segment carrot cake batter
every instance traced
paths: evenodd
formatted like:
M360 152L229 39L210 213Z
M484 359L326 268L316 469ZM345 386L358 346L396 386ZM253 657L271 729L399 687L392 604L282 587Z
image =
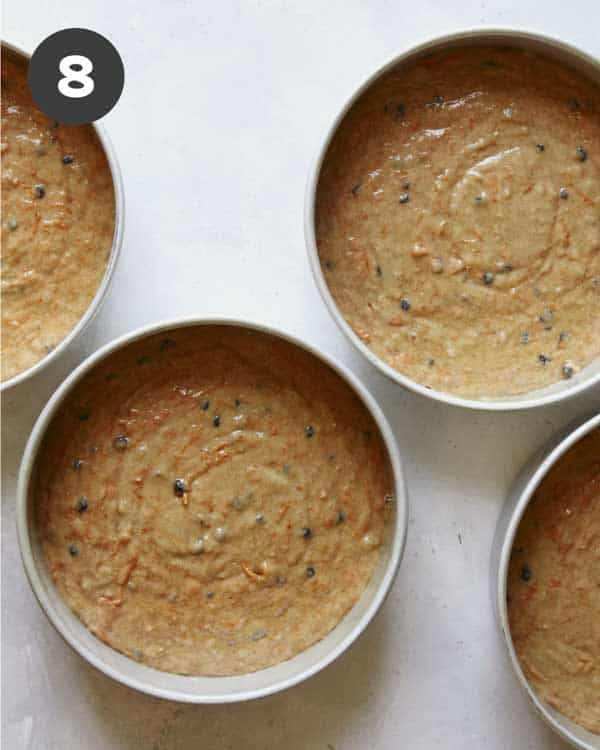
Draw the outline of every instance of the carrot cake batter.
M46 117L32 102L27 82L27 61L2 47L2 248L1 325L2 339L1 380L7 380L34 365L64 339L82 317L95 296L106 269L111 249L115 224L115 199L111 173L102 147L92 127L60 125Z
M433 389L469 397L499 397L527 392L573 376L600 354L600 90L595 84L556 62L517 49L472 47L431 55L390 72L368 89L347 114L332 141L322 167L316 202L316 237L322 269L333 298L353 330L378 358L408 377Z
M100 364L80 383L56 416L40 454L35 489L38 528L49 571L68 604L94 634L116 649L145 664L178 674L229 675L251 672L286 660L324 637L357 602L378 562L391 502L391 478L386 451L377 428L362 403L340 377L314 357L280 339L243 329L210 326L181 329L135 342Z
M558 462L544 480L529 504L515 539L509 572L508 601L511 636L524 672L542 700L593 733L600 734L600 429L596 429L577 444Z

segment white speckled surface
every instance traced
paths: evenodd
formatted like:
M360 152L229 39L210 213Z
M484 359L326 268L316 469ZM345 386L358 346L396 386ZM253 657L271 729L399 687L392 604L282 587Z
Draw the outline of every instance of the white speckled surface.
M127 222L122 259L104 307L84 339L49 370L6 395L3 406L2 591L2 747L11 750L194 750L201 748L364 750L458 748L462 750L565 749L527 705L509 668L492 616L488 582L489 549L504 494L520 464L559 428L600 409L600 389L560 406L511 415L470 413L428 402L393 386L357 356L330 318L311 279L304 247L302 211L307 170L326 127L354 86L386 58L423 37L473 25L518 25L559 36L598 56L600 11L595 0L509 0L486 2L427 0L411 5L374 0L220 2L68 0L4 1L2 37L30 50L58 27L87 26L107 35L120 50L126 66L126 87L119 105L105 120L121 162L127 198ZM391 419L404 455L412 503L407 553L392 594L368 632L342 659L316 678L279 696L239 706L201 708L170 704L135 694L98 674L67 648L39 610L22 572L14 530L15 478L24 444L39 410L65 374L88 353L115 336L157 318L188 314L225 314L276 323L340 356L370 387Z

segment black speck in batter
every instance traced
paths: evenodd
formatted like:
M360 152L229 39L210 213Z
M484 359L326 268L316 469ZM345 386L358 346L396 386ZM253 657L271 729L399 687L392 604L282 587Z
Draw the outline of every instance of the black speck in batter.
M404 118L406 114L406 109L404 104L401 103L396 106L395 111L395 119L397 120L401 119L405 119Z
M178 497L182 497L187 490L187 488L185 480L180 478L176 478L173 485L174 490L174 494Z
M123 434L116 436L113 440L113 447L117 450L122 451L126 449L129 445L129 438Z
M162 340L159 345L159 351L161 352L163 351L174 344L174 340L166 338Z
M574 373L574 369L573 365L569 363L565 363L562 367L562 374L565 379L569 379L573 377Z
M85 496L81 496L78 500L76 504L76 510L80 513L87 511L88 507L88 498Z

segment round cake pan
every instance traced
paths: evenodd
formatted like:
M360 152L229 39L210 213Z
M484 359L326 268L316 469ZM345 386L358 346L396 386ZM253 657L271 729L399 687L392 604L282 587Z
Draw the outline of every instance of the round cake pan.
M509 566L514 540L522 518L534 493L555 464L580 440L600 425L600 413L577 427L571 426L536 453L523 468L513 483L498 522L492 549L491 572L491 585L494 610L512 667L520 683L539 714L561 737L582 750L600 750L600 737L576 724L539 698L525 676L519 662L510 633L507 602L507 582Z
M70 646L92 665L119 682L151 695L176 701L205 704L243 701L268 695L286 689L315 674L341 655L361 634L379 609L391 587L402 557L408 525L408 501L400 455L390 427L380 408L364 386L343 366L313 347L286 333L262 325L228 319L185 319L151 325L119 338L91 355L66 379L53 395L36 422L26 447L19 474L17 496L17 532L24 568L36 598L52 624ZM35 526L32 495L32 483L39 448L56 412L77 383L99 363L112 353L135 341L156 333L183 327L200 325L223 325L241 327L280 338L308 352L322 361L341 377L354 391L368 410L377 425L388 454L393 481L396 503L377 567L359 601L326 637L289 660L258 672L229 677L183 676L160 671L138 663L113 649L96 638L69 608L56 588L46 567Z
M115 197L115 224L111 250L104 275L93 299L85 312L71 331L45 356L29 368L0 383L0 390L5 390L15 386L41 371L60 356L79 335L85 330L96 314L108 290L120 252L123 238L124 216L124 193L121 173L113 147L104 129L98 124L92 124L105 153L112 177ZM21 49L12 44L2 41L2 46L28 61L31 57Z
M391 70L433 53L460 47L484 45L509 46L536 52L567 65L600 84L600 61L561 41L525 29L493 28L477 28L458 32L424 41L395 56L364 81L346 102L328 130L310 172L306 189L304 222L306 243L311 269L319 291L330 313L341 330L364 357L393 381L418 394L441 402L472 409L501 411L526 409L560 401L573 396L600 382L600 358L596 359L571 379L554 384L546 388L502 398L467 398L429 388L404 375L381 360L365 345L353 330L337 306L330 292L321 267L316 241L315 224L316 195L322 166L335 133L352 106L376 81Z

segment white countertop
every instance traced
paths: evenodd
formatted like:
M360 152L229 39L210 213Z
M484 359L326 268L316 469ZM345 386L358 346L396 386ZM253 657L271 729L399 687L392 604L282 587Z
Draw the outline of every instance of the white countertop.
M357 83L395 52L429 35L476 25L527 26L562 38L600 56L598 0L496 0L420 0L414 4L376 0L204 2L143 0L4 0L2 37L31 51L46 36L62 27L85 26L106 34L121 51L127 73L123 98L104 120L122 165L127 207L124 250L104 307L83 340L47 371L5 396L3 413L2 580L2 748L13 750L183 750L212 749L427 750L438 747L464 750L559 749L567 747L547 729L526 702L509 667L490 608L489 553L495 523L507 489L518 468L534 450L568 422L599 410L600 389L557 407L507 415L468 412L432 403L395 387L356 354L332 321L313 284L304 247L302 212L307 171L328 124ZM411 499L411 517L405 558L389 599L362 639L341 659L315 678L278 696L237 706L189 707L148 698L112 682L74 655L50 626L32 596L21 567L14 526L15 479L24 444L37 415L57 384L85 355L117 335L159 318L222 313L277 324L340 357L370 387L391 420L403 453Z

